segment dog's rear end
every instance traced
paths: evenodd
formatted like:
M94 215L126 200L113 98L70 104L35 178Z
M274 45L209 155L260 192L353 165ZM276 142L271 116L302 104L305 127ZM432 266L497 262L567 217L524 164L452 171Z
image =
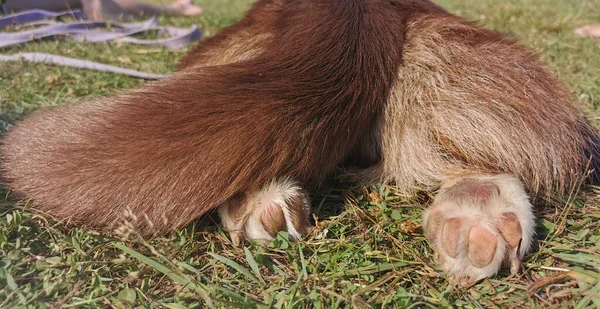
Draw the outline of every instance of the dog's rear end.
M519 261L529 249L533 241L534 219L528 196L549 199L569 192L587 180L598 181L600 156L598 132L571 103L570 94L558 79L545 70L534 55L498 33L482 29L471 23L428 4L428 13L408 22L402 52L402 63L384 112L362 139L346 162L367 168L360 172L353 171L352 176L362 183L391 182L403 193L410 194L418 190L434 190L441 187L433 205L424 215L424 231L439 252L439 262L451 275L455 282L467 286L496 272L505 261L515 273L519 268ZM237 61L238 57L248 55L247 50L232 51L229 44L198 46L195 66L213 62L207 55L227 55L217 61ZM232 42L258 50L263 47L242 31L231 29L227 37ZM403 1L402 5L411 6L416 4ZM188 61L196 55L190 52ZM220 212L227 219L227 213Z
M166 80L147 84L132 92L111 97L37 112L19 124L6 135L1 151L3 176L9 187L19 195L33 200L36 208L60 218L69 218L77 223L104 230L114 228L123 218L144 234L160 233L179 228L238 193L253 192L277 177L291 177L306 186L316 187L324 183L338 165L355 147L363 134L380 114L400 63L400 51L405 20L415 11L395 10L390 2L370 1L290 1L260 1L251 14L256 14L266 7L279 4L278 14L267 16L275 19L262 22L274 25L264 48L248 59L219 66L184 68Z
M16 192L35 201L37 208L102 230L135 216L133 227L147 234L160 233L182 226L218 205L226 228L240 230L251 238L269 238L282 229L297 238L307 228L308 197L298 184L313 189L325 183L339 165L350 162L366 168L359 176L365 182L394 182L403 193L441 188L433 204L424 214L424 231L440 254L439 262L458 284L469 285L496 272L507 261L514 272L532 243L534 222L529 196L549 197L567 192L581 181L600 162L598 133L569 102L569 95L560 82L540 65L535 56L497 33L480 28L426 1L394 0L312 1L260 0L242 21L198 46L183 59L178 72L168 80L149 84L134 92L106 99L36 113L10 132L2 149L4 177ZM234 242L239 241L239 233L232 231Z

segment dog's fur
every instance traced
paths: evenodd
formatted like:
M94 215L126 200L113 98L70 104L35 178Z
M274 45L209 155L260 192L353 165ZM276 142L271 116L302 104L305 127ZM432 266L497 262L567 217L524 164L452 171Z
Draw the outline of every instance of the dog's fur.
M424 1L397 1L402 8L423 8L428 14L407 20L405 32L406 40L401 49L403 61L383 116L369 133L364 135L357 151L353 153L352 162L362 166L377 165L362 172L364 182L393 181L405 193L412 189L427 190L439 187L441 181L451 176L468 173L508 173L518 176L534 194L546 197L569 190L586 176L586 171L598 170L599 141L597 132L571 103L569 92L556 77L544 69L535 55L499 33L483 29ZM276 25L272 22L283 6L281 2L275 1L254 6L244 19L203 43L183 58L179 68L226 64L251 58L261 53L272 39ZM596 171L590 177L598 178Z
M9 132L1 149L3 178L13 191L34 201L36 208L90 227L109 230L121 219L126 209L137 218L133 227L145 234L157 234L180 228L238 193L254 192L278 177L291 177L310 190L323 186L337 169L355 165L364 169L353 175L363 182L393 182L404 192L435 189L448 179L473 174L509 174L521 180L532 194L548 197L572 188L598 160L598 133L570 103L569 94L558 79L544 69L533 54L500 35L450 14L427 0L263 0L256 3L243 20L207 40L183 58L174 76L119 96L36 112Z
M146 235L180 228L237 193L254 191L277 176L290 176L311 189L323 184L337 166L357 148L359 140L372 129L373 122L381 115L400 66L406 21L428 12L419 6L401 9L388 1L281 1L258 2L256 11L266 10L259 7L278 6L271 28L261 30L273 37L254 58L224 65L184 68L167 80L147 84L132 92L103 100L98 100L37 112L22 122L5 137L2 155L3 177L13 191L36 202L37 208L59 217L68 217L77 223L100 229L112 228L127 209L139 219L134 227Z

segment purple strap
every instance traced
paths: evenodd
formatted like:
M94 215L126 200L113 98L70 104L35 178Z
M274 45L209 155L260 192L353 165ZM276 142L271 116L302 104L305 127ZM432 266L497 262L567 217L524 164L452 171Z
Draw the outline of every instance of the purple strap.
M144 79L161 79L169 76L167 75L155 74L142 72L110 65L100 63L91 61L43 53L16 53L18 54L6 55L0 54L0 61L26 61L36 63L41 63L81 68L105 72L110 72L118 74L122 74Z
M124 43L131 43L154 46L164 46L170 49L177 49L186 46L200 38L202 33L195 25L187 29L172 27L159 26L155 17L142 22L134 23L124 23L104 21L85 21L64 23L60 22L54 23L50 23L46 26L18 32L8 32L0 33L0 48L23 43L37 39L50 38L68 38L80 41L95 42L112 41L117 40ZM42 10L35 10L7 16L0 19L0 25L3 21L7 24L15 24L17 20L24 23L38 21L44 17L51 17L64 16L65 12L53 13L48 11L49 15L44 15ZM136 39L128 36L149 32L147 31L156 31L160 34L166 35L166 38L148 40Z
M53 18L58 18L67 16L72 17L78 19L83 19L84 16L82 11L78 9L73 10L57 12L53 12L42 10L30 10L4 16L0 17L0 29L10 25L23 24Z
M34 25L39 27L18 32L0 32L0 48L19 44L40 39L70 39L85 42L95 42L116 41L124 43L130 43L153 46L164 46L170 49L176 49L184 47L199 39L203 33L195 25L187 29L167 26L159 26L155 17L142 22L126 23L103 21L76 21L72 22L48 21L47 19L68 16L80 18L84 15L78 10L58 12L52 12L41 10L31 10L0 17L0 28L10 25L25 24ZM166 77L161 75L135 71L89 61L42 53L22 53L11 55L0 55L0 61L15 61L20 60L75 67L110 72L148 79L156 79ZM147 40L133 38L131 35L145 33L154 31L166 38Z

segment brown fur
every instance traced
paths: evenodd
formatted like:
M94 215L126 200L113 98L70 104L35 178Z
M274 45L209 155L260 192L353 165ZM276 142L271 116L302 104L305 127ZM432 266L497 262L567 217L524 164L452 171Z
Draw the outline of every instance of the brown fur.
M363 181L394 181L401 190L433 189L446 179L459 174L504 172L520 177L530 190L547 195L570 188L583 177L590 158L597 163L598 135L569 102L569 96L559 81L545 70L529 52L496 33L478 27L448 13L426 0L304 0L259 0L242 21L199 45L183 59L178 72L172 77L119 96L37 112L9 132L1 149L3 177L13 191L36 202L36 207L60 217L69 217L82 224L106 230L117 222L127 208L138 218L134 227L149 235L181 227L237 193L254 191L275 177L289 176L314 189L324 183L338 167L349 164L372 167L360 172Z
M481 29L455 16L440 16L408 22L403 66L399 72L397 83L392 91L391 102L387 106L382 135L384 159L380 167L385 177L396 182L402 190L435 188L440 181L458 173L507 173L519 177L530 190L545 195L568 190L582 179L592 153L597 161L597 134L570 103L569 95L559 80L545 70L530 52L496 33Z
M399 66L406 21L417 14L415 8L400 11L387 1L296 1L288 0L276 16L272 40L260 54L251 59L225 65L184 69L168 79L146 85L137 90L110 98L41 111L29 117L6 135L1 152L4 179L15 192L36 202L36 207L59 217L68 217L81 224L101 229L111 228L128 211L138 218L133 227L145 234L160 233L183 226L238 192L253 191L277 176L291 176L306 186L314 188L324 183L341 161L348 156L381 113ZM269 0L256 5L270 5Z
M265 0L257 3L248 11L242 20L222 30L216 35L205 40L194 49L188 53L179 61L178 70L180 70L191 67L198 67L218 65L222 65L254 58L259 54L265 51L266 46L272 42L275 36L277 21L280 21L279 17L282 13L288 0Z
M377 122L369 132L363 136L358 148L347 163L364 167L375 164L353 176L367 183L385 181L394 182L403 193L436 189L442 181L460 174L507 173L520 177L532 192L544 198L569 191L587 176L587 170L599 171L598 133L571 103L569 93L557 78L545 70L534 54L498 33L484 29L422 1L404 1L399 6L427 5L428 14L410 20L407 25L402 65L381 125ZM263 49L265 41L258 41L244 30L231 27L223 37L216 36L206 45L201 45L186 56L186 62L196 61L196 65L234 62L241 53L247 56L247 51L231 52L233 46L222 41L236 42L238 46L250 46L257 51ZM241 22L250 29L256 29L255 21L247 18ZM259 32L260 36L269 37L269 32ZM597 183L598 171L591 175Z

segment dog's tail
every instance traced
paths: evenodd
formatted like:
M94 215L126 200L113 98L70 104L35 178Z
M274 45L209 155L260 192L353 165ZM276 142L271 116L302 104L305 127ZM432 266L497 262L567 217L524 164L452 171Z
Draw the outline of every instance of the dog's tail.
M112 97L36 112L8 133L0 150L2 175L9 188L25 198L31 198L38 209L61 218L71 218L74 222L105 230L124 220L143 234L155 234L181 227L224 201L235 193L252 191L276 177L291 176L307 186L319 186L356 145L381 112L401 61L404 27L409 17L424 9L411 6L400 8L396 2L363 0L336 1L332 0L295 1L289 0L279 14L266 49L253 59L220 66L184 69L168 79L148 84L132 92Z

